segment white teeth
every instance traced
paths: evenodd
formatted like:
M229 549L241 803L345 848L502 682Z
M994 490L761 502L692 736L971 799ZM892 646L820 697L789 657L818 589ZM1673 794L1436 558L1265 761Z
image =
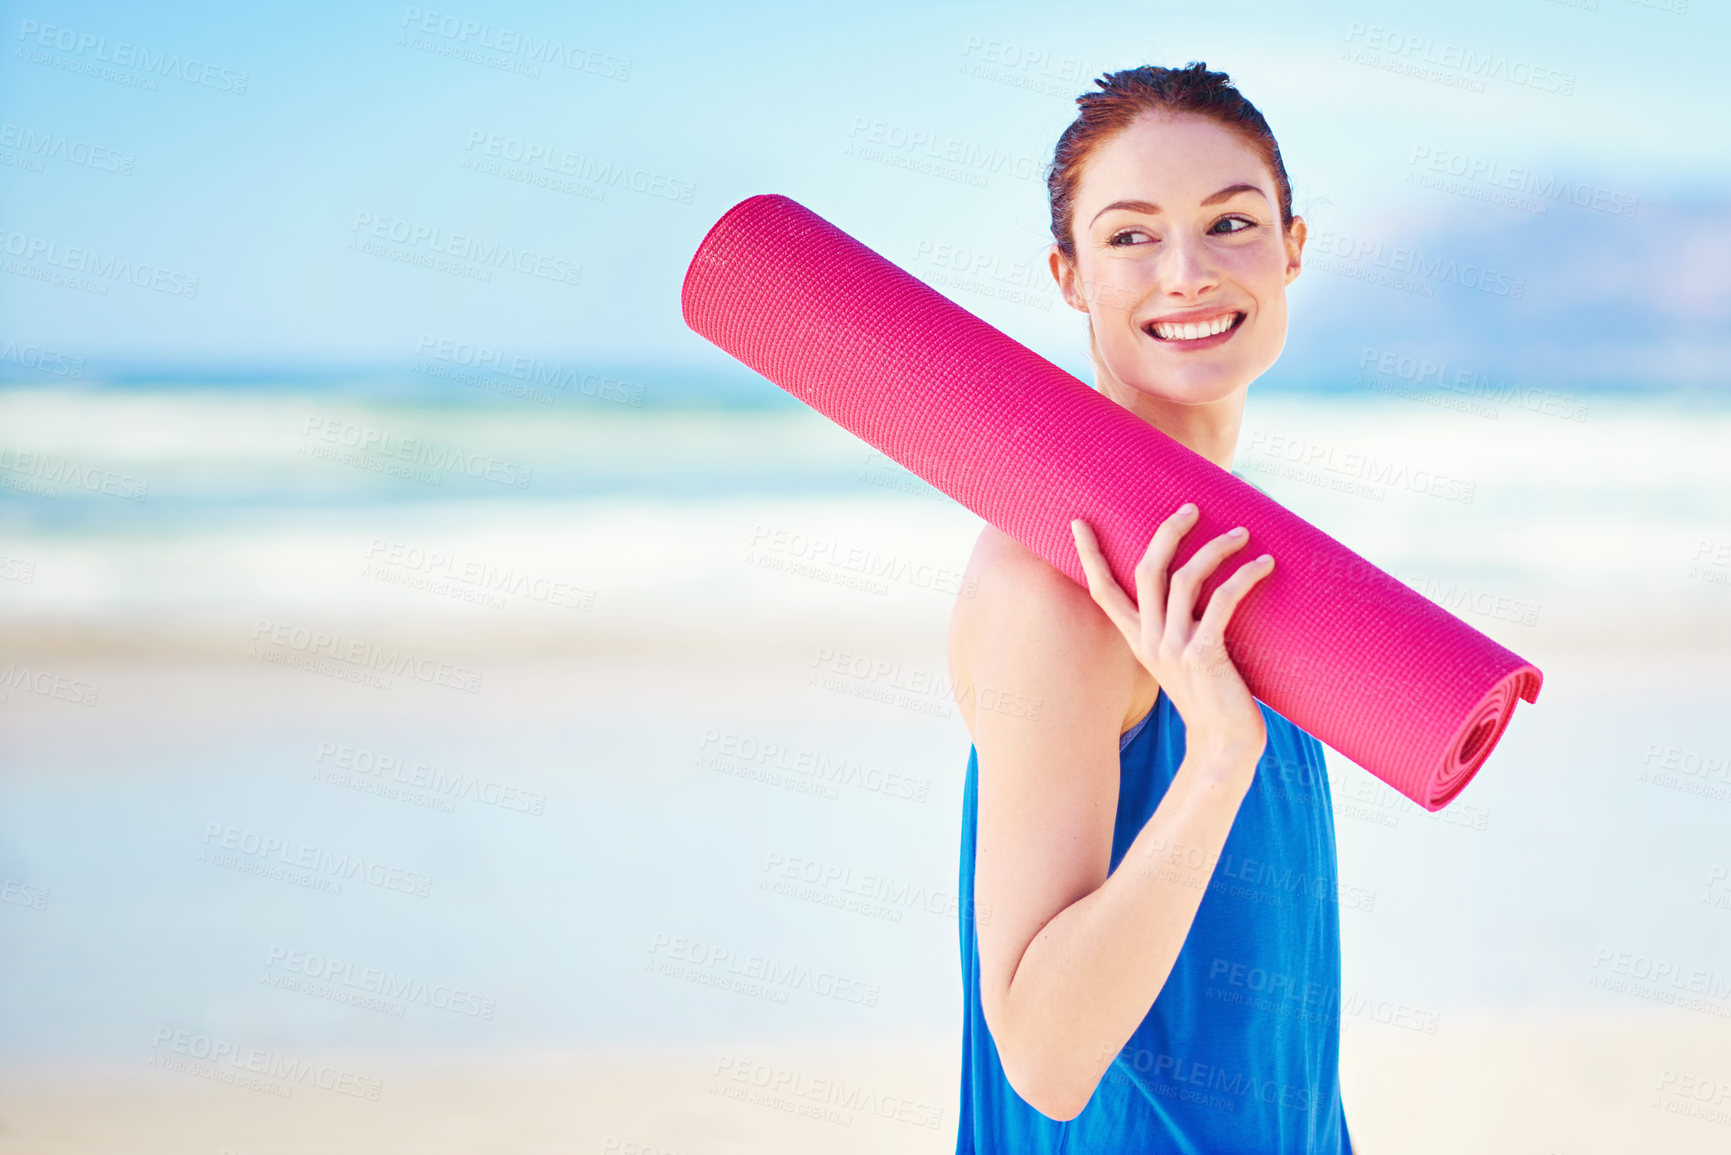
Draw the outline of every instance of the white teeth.
M1199 324L1193 323L1178 324L1168 323L1155 323L1152 327L1156 336L1166 340L1192 340L1217 334L1231 327L1237 317L1237 313L1226 313L1208 322Z

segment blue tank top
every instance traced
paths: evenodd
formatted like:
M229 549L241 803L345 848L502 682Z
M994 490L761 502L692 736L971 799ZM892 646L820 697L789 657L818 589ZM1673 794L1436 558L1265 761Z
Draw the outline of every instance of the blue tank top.
M1322 749L1316 739L1261 703L1268 742L1171 974L1145 1018L1106 1071L1086 1107L1072 1121L1054 1121L1025 1102L1007 1080L981 1009L974 902L978 754L971 746L964 788L958 903L964 1011L958 1155L1077 1155L1108 1152L1287 1155L1348 1155L1350 1149L1338 1082L1340 971L1336 861L1332 809ZM1185 750L1184 723L1162 690L1149 713L1121 737L1119 794L1109 866L1116 868L1172 782Z

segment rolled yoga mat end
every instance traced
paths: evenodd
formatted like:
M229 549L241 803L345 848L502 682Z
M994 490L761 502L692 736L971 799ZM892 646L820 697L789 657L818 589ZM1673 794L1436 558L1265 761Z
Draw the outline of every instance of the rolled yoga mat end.
M683 318L694 331L965 506L1085 587L1069 521L1087 518L1120 585L1134 597L1133 571L1157 525L1188 500L1202 512L1174 561L1179 565L1207 540L1238 524L1249 528L1245 559L1269 551L1277 566L1239 605L1224 637L1228 652L1254 696L1427 810L1438 811L1461 792L1500 740L1518 700L1537 701L1542 672L1229 473L1193 452L786 196L762 193L733 205L708 232L690 263L680 292ZM1229 563L1203 584L1197 610L1235 567Z

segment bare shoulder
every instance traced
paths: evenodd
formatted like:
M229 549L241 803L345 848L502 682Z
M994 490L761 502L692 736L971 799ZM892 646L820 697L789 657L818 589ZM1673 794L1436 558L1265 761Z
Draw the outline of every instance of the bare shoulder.
M977 734L975 715L982 702L988 710L1019 712L1039 709L1044 698L1066 685L1118 710L1121 733L1152 704L1156 688L1116 628L1084 587L993 525L983 526L965 570L948 631L948 664L960 707L971 734Z
M1102 885L1109 871L1121 768L1119 740L1137 693L1140 662L1085 588L990 525L982 531L964 575L964 596L958 597L950 632L950 662L955 691L977 753L974 902L992 918L978 923L982 1011L1000 1041L1017 1028L1006 1016L1012 978L1029 943L1056 914Z

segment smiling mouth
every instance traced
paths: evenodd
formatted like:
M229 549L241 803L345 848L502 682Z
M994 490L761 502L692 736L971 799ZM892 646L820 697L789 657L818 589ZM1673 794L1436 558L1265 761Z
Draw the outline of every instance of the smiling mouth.
M1144 331L1157 340L1176 343L1197 340L1221 334L1239 326L1248 314L1235 311L1197 322L1151 322L1144 326Z

